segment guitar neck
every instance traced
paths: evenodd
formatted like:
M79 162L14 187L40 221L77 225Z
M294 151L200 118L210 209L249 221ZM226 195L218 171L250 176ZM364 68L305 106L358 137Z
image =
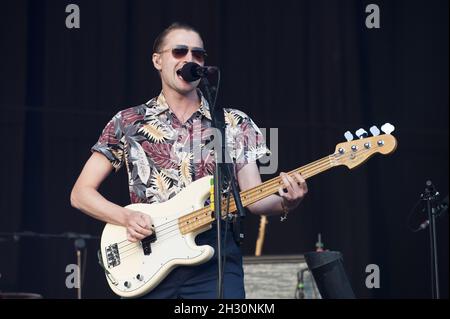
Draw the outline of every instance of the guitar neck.
M245 207L250 205L273 194L278 192L278 189L284 185L280 177L278 176L267 181L253 188L243 191L240 193L242 204ZM333 163L332 157L331 155L301 167L287 173L292 177L296 173L300 173L303 178L307 179L311 177L327 170L335 166ZM229 212L234 212L237 210L235 202L233 198L230 198L230 205ZM222 201L223 212L221 213L225 213L226 206L226 200Z
M243 207L246 207L258 201L278 192L278 189L284 185L280 177L275 177L253 188L243 191L240 194ZM199 230L210 224L215 220L214 215L210 207L208 206L180 218L178 223L180 230L183 234ZM306 179L325 171L335 166L332 155L330 155L289 172L288 173L291 177L295 173L299 173ZM237 210L235 202L233 198L230 198L229 213L233 213ZM223 198L221 207L222 209L222 217L226 217L227 204L227 200Z

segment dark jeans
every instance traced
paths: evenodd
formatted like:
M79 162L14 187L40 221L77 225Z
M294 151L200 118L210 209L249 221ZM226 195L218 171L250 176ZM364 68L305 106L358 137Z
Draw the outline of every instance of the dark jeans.
M154 289L149 293L140 298L147 299L212 299L217 298L217 254L216 247L217 237L216 224L214 223L211 230L205 232L200 234L196 237L196 243L199 245L209 244L216 250L214 256L207 262L203 264L195 266L180 266L171 271L167 277ZM224 293L224 298L229 299L245 299L244 280L241 251L235 242L233 236L233 232L229 229L227 233L226 243L223 244L221 251L226 253L225 269L223 277ZM225 234L225 223L222 223L222 239Z

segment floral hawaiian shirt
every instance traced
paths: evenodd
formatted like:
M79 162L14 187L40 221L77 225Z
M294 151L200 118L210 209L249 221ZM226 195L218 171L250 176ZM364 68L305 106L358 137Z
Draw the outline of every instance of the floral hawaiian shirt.
M154 203L163 202L171 198L192 182L204 176L213 174L215 167L215 158L212 138L214 130L211 126L211 117L207 101L198 90L201 101L200 107L185 123L181 123L171 110L166 101L163 93L144 104L123 110L117 113L105 127L98 141L91 150L103 153L117 171L125 164L128 174L131 203ZM255 161L265 155L270 153L266 146L264 138L260 130L252 120L243 112L233 109L224 109L226 125L226 148L231 158L236 164L236 172L246 164Z

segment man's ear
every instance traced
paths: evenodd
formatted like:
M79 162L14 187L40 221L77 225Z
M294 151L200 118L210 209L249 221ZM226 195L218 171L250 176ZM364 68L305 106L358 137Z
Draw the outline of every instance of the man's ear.
M161 55L157 53L153 53L152 56L152 61L155 68L156 69L159 71L161 71L162 68L161 63Z

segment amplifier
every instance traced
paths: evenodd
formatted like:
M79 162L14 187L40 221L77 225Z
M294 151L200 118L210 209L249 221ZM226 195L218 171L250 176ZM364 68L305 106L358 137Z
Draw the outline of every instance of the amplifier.
M243 256L244 272L244 279L246 294L246 298L251 299L319 299L321 298L313 277L309 270L303 255L270 255L266 256Z

